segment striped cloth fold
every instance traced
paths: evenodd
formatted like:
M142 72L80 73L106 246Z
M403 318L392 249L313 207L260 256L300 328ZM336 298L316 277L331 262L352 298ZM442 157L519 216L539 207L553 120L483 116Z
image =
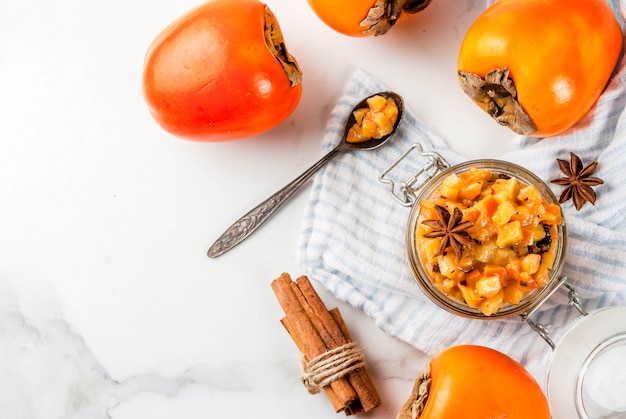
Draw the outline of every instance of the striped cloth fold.
M465 343L481 344L503 351L529 367L542 365L551 352L541 338L519 317L496 320L473 320L451 314L437 306L419 288L411 272L406 255L405 233L409 210L391 197L388 185L379 182L378 177L410 144L419 143L426 151L437 151L452 165L465 161L465 157L451 150L443 139L407 108L398 131L390 143L374 151L347 153L336 159L316 174L305 212L298 245L298 263L310 278L318 281L340 299L362 310L385 332L406 342L429 355L433 355L450 346ZM499 158L527 167L546 182L562 176L556 163L557 158L568 160L570 151L580 156L585 164L597 158L599 163L596 174L606 182L595 188L599 198L594 206L588 203L578 212L570 201L563 204L568 230L568 247L563 272L577 291L587 311L626 304L626 183L622 177L626 171L626 122L624 114L626 99L626 63L622 57L616 72L595 106L582 121L562 135L547 139L537 139L518 136L514 140L518 147ZM387 89L381 82L363 70L357 70L329 117L323 147L326 151L339 141L347 116L355 104L369 95ZM556 342L580 314L568 304L566 292L557 292L532 316L535 322L553 324L550 334ZM394 177L405 180L421 162L409 154L404 165L395 169ZM623 26L623 10L626 0L614 0L613 6ZM549 184L558 197L562 186Z

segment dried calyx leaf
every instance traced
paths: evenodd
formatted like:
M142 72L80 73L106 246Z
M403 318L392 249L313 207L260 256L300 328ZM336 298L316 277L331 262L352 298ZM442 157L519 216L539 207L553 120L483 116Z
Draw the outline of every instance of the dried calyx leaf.
M281 32L275 17L270 8L266 6L265 9L265 22L264 33L266 43L271 52L276 58L282 66L290 82L292 87L302 83L302 72L296 60L287 50L282 33Z
M518 101L517 97L517 93L514 82L509 76L509 70L506 68L502 69L495 69L486 74L484 79L478 75L462 71L458 71L459 83L464 93L486 110L489 115L500 124L508 127L518 134L525 135L531 135L537 131L537 127Z
M423 10L430 4L431 0L376 0L373 7L369 11L366 17L360 22L360 26L364 28L362 34L373 34L377 36L387 33L392 26L396 23L399 17L402 12L411 13L417 13Z
M370 34L372 33L377 36L385 34L395 23L399 15L398 3L397 0L376 0L375 5L369 10L365 19L360 22L360 26L365 28L362 34Z
M425 408L429 393L432 380L430 376L430 365L427 364L425 368L420 372L416 379L410 396L402 407L397 416L396 419L418 419Z

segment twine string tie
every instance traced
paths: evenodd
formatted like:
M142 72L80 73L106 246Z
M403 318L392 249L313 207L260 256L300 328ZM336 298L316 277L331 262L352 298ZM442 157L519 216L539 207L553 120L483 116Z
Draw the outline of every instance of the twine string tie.
M359 346L354 342L349 342L343 345L325 352L313 358L308 362L303 359L302 366L303 370L302 379L303 384L311 394L316 394L332 382L351 373L365 365L364 357Z

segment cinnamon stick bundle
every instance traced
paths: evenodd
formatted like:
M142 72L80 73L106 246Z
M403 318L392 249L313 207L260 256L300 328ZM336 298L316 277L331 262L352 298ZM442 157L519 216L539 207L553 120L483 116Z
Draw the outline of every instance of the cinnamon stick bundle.
M284 273L272 282L271 287L286 315L281 322L302 354L306 365L310 367L313 373L304 372L303 381L311 393L320 385L337 412L343 412L347 415L370 411L382 402L367 372L362 355L350 335L346 325L338 309L327 310L324 304L306 276L300 276L293 282L289 274ZM311 375L312 383L307 381Z

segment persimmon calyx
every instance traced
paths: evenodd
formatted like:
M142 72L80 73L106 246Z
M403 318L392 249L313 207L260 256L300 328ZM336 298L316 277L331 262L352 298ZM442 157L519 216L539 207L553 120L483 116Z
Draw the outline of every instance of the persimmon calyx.
M273 12L266 5L265 10L265 21L264 34L266 44L270 51L279 62L283 68L290 82L292 87L302 83L302 72L296 60L288 51L285 44L283 36L280 30Z
M420 372L415 380L411 394L409 398L402 407L396 418L397 419L418 419L421 415L425 408L426 403L430 390L432 379L430 375L430 366L428 363L425 368Z
M511 129L515 132L521 135L531 135L537 131L537 127L530 117L524 110L517 98L517 93L514 82L509 76L509 71L507 67L502 69L495 69L486 74L484 79L478 75L462 71L458 72L460 85L465 94L484 108L487 113L498 123Z
M395 24L403 11L407 13L416 13L422 11L430 4L431 0L376 0L374 6L370 8L366 17L361 21L359 25L364 28L362 34L373 34L377 36L387 33L391 27Z

